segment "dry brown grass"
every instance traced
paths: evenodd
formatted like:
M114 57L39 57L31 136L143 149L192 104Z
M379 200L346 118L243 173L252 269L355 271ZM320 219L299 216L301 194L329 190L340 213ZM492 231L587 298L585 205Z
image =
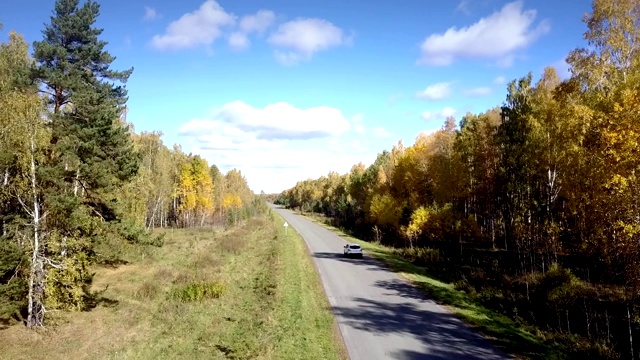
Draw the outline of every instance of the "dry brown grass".
M145 300L153 300L157 296L160 291L160 289L156 282L152 281L146 281L141 284L139 288L135 291L134 296L136 299L144 301Z
M316 273L300 239L293 236L292 231L285 239L280 226L265 218L246 221L241 228L235 228L215 233L210 229L165 230L165 245L150 256L141 256L122 266L97 268L93 290L104 290L102 302L89 312L53 314L45 331L29 331L19 324L0 331L0 359L105 359L214 358L298 359L313 354L315 358L329 359L346 358L331 327L333 319ZM181 289L189 289L194 284L219 284L225 285L220 297L190 297L188 302L181 302L171 296ZM302 344L294 341L299 333L306 333L309 340ZM300 304L314 304L309 308L301 309Z
M217 244L217 250L224 254L237 254L247 247L247 238L250 232L245 228L239 228L229 233L229 236L222 239Z

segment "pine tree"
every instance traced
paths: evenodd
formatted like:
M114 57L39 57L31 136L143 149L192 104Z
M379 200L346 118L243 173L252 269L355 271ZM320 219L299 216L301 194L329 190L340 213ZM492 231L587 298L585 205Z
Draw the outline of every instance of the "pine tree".
M57 0L50 22L43 31L44 39L33 43L36 64L32 78L40 87L49 107L47 123L51 130L51 145L47 155L47 162L40 167L38 174L43 195L43 207L47 217L43 227L47 236L42 247L43 255L50 268L47 272L47 283L33 285L37 287L45 286L45 299L49 308L83 308L90 304L89 288L92 278L89 267L95 258L94 246L101 236L107 236L111 224L117 223L121 216L115 194L118 186L136 176L140 158L133 148L129 127L119 119L127 99L124 84L134 69L115 71L109 67L115 58L104 49L107 43L98 39L103 30L93 27L99 15L99 4L94 1L87 1L80 8L78 0ZM29 326L42 324L42 318L27 322ZM38 282L44 282L44 277L39 277Z

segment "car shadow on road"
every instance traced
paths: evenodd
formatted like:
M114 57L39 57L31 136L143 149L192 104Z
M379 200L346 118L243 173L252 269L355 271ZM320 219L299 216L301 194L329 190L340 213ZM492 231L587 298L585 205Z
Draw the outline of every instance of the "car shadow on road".
M388 280L378 280L373 285L388 291L384 294L397 298L406 299L403 303L387 302L376 299L356 298L352 300L357 304L353 307L333 307L334 313L346 321L345 325L364 331L380 334L401 334L419 339L429 351L402 350L391 353L392 358L413 360L422 359L504 359L509 358L483 338L464 325L457 317L440 307L419 288L399 278ZM389 268L380 261L366 255L362 258L349 258L338 252L316 252L311 255L319 259L327 259L366 267L370 270L381 271L389 271ZM417 307L429 302L434 310L430 311Z
M370 268L367 270L384 271L390 271L388 267L384 266L381 262L371 257L364 254L362 258L352 257L347 257L342 254L344 253L334 252L315 252L311 254L314 258L323 259L329 259L347 263L351 263L356 265L367 266Z
M334 313L344 320L345 325L359 330L379 334L399 334L403 336L410 336L420 340L424 346L425 351L403 350L392 352L391 356L395 359L481 359L488 360L509 358L490 345L487 341L463 325L456 317L434 305L433 311L418 308L415 303L390 303L377 300L357 297L351 300L357 305L351 307L333 307Z

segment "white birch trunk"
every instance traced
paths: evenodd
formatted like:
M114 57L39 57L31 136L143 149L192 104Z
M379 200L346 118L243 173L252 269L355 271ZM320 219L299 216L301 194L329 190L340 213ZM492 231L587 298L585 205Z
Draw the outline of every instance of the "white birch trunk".
M27 323L28 327L42 326L44 321L44 307L42 302L44 287L44 265L40 255L41 240L40 235L40 226L41 218L40 209L41 205L38 196L36 176L35 151L35 147L34 138L31 138L31 145L30 184L32 195L32 209L29 211L32 218L33 234L33 246L31 260L31 265L29 283L28 308L28 314Z

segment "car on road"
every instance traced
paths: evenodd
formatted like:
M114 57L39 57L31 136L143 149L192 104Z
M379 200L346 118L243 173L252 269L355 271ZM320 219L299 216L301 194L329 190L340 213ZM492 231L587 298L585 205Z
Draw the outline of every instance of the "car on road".
M363 252L361 246L357 244L353 243L349 243L345 245L344 244L343 252L344 256L353 256L357 257L362 258L363 254Z

